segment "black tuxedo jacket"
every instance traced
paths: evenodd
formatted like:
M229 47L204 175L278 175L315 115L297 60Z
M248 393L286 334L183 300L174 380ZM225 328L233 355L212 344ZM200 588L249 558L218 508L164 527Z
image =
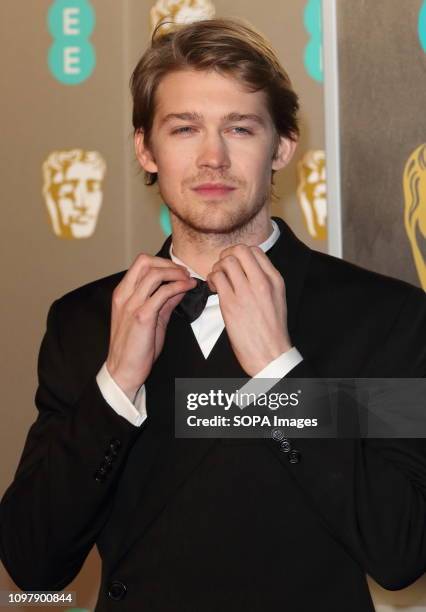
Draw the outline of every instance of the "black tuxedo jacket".
M205 361L189 326L174 312L169 323L164 349L146 382L148 418L139 429L117 414L105 401L94 379L108 353L112 291L125 275L124 271L80 287L55 301L50 308L38 363L39 386L36 395L37 417L29 432L15 477L0 505L0 548L2 561L17 585L24 590L59 590L66 587L79 571L92 546L96 543L102 559L102 585L96 610L208 611L217 608L216 594L235 578L231 575L222 576L223 585L214 585L202 605L174 596L173 589L163 598L174 573L180 576L178 559L167 578L150 574L151 585L162 584L152 599L143 596L141 582L154 546L157 556L165 542L152 543L156 520L170 509L179 492L214 452L218 458L220 439L175 439L171 433L171 386L175 376L246 377L235 357L225 330ZM297 439L298 461L292 464L272 439L256 441L278 462L283 493L293 506L288 545L276 551L275 565L282 573L282 583L277 586L279 601L262 591L264 559L257 558L253 550L253 563L258 564L259 587L256 600L239 607L225 596L219 607L225 611L276 609L276 603L289 612L316 609L373 611L365 579L366 572L386 589L401 589L416 580L426 570L426 445L423 439L322 439ZM379 275L310 249L300 242L282 220L275 217L282 235L267 254L285 279L290 337L305 359L289 375L295 377L423 377L426 370L426 302L424 292L406 283ZM226 563L223 545L205 551L215 568ZM309 539L302 540L303 522L309 521ZM167 258L170 236L157 255ZM274 538L274 525L269 523L265 538ZM256 500L260 512L266 500ZM194 567L204 559L193 558ZM188 587L196 593L196 581ZM347 598L355 598L350 608Z

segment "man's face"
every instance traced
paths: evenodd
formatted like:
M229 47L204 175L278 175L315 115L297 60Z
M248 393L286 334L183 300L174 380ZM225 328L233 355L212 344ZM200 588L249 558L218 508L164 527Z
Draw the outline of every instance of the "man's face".
M287 164L294 149L294 142L281 138L277 161L272 161L275 138L275 131L268 111L264 92L248 92L236 79L211 72L187 70L167 74L159 84L156 94L156 109L149 151L144 147L142 134L136 135L136 148L141 165L149 172L157 172L161 196L171 211L188 226L199 232L228 233L246 225L269 201L271 186L271 169L277 170Z
M76 162L69 166L63 179L58 186L57 199L57 203L60 213L62 225L69 228L72 236L77 238L89 236L93 233L94 228L102 201L102 193L100 187L103 175L101 170L86 163Z

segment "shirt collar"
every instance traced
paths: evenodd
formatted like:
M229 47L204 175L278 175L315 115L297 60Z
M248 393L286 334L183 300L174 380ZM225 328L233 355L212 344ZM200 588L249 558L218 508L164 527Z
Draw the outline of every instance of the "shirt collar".
M271 221L273 230L269 237L263 242L259 246L266 253L275 243L278 239L280 235L280 231L276 222L272 218ZM201 276L193 270L186 264L176 256L173 253L173 245L171 242L169 251L170 255L172 261L178 264L185 266L188 270L191 276L198 278L202 280L207 280Z

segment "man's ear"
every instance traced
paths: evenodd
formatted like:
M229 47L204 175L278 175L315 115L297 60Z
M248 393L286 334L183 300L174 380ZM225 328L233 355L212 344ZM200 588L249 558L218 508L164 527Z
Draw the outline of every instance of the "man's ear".
M272 170L276 171L281 169L288 165L292 158L296 149L298 142L293 140L287 137L281 136L280 135L278 149L276 155L272 161Z
M136 156L140 164L145 171L151 173L157 173L158 169L151 151L146 145L144 141L144 134L142 130L137 130L134 136L134 143Z

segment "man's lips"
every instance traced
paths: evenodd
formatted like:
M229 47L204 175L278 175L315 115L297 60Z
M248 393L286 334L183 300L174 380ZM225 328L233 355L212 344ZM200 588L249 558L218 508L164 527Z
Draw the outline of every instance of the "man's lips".
M205 183L207 184L202 184L192 189L199 194L204 195L225 195L236 189L235 187L229 185L223 184Z

